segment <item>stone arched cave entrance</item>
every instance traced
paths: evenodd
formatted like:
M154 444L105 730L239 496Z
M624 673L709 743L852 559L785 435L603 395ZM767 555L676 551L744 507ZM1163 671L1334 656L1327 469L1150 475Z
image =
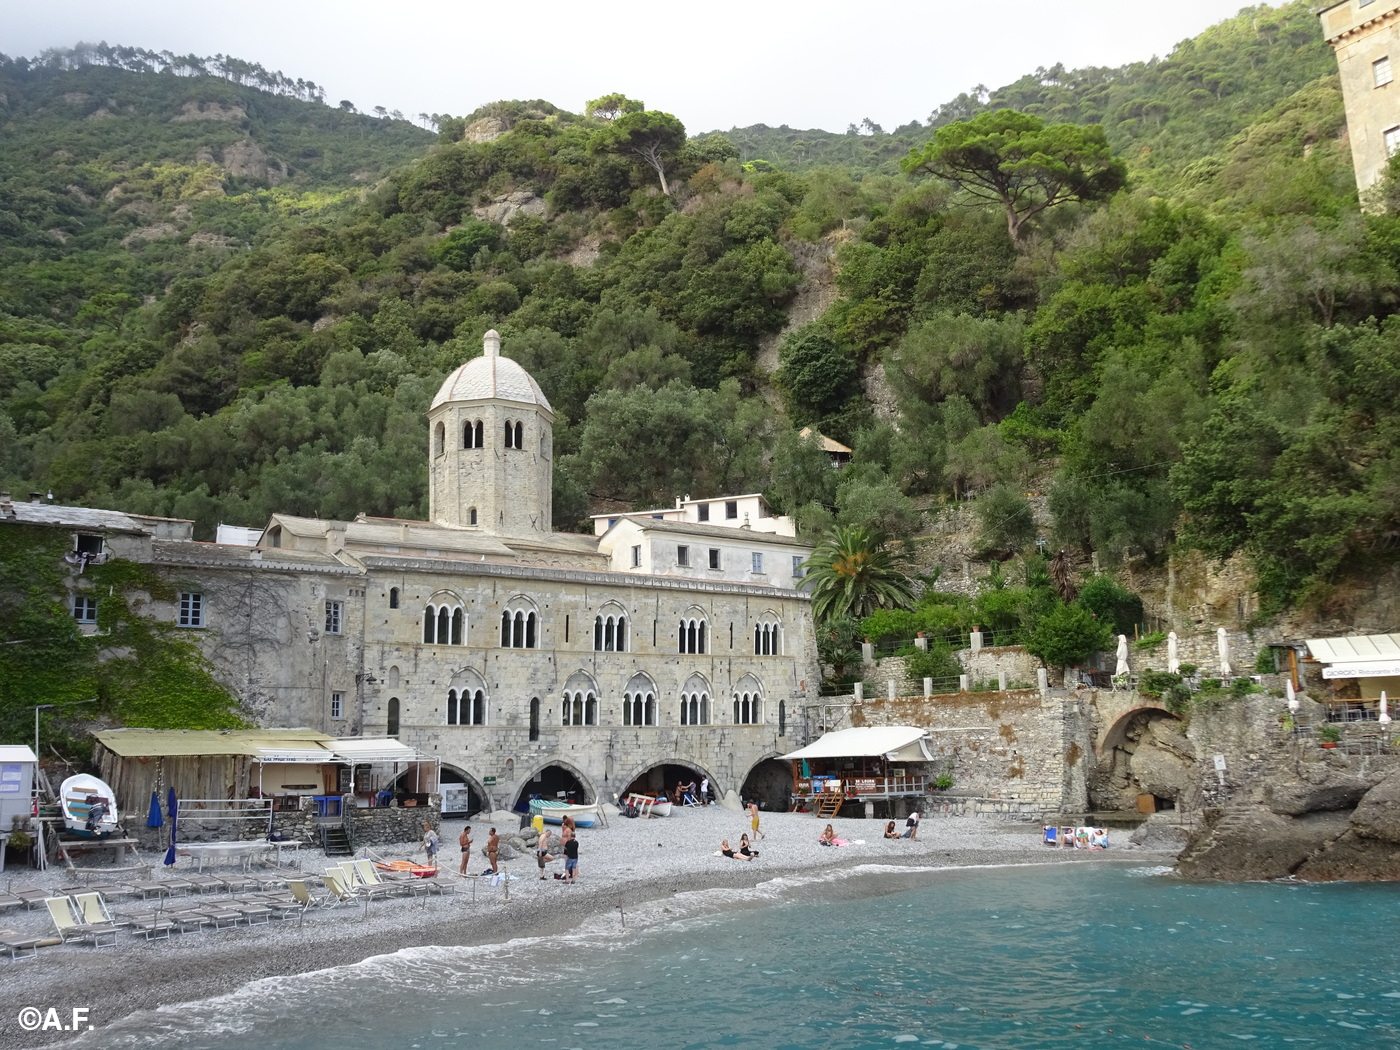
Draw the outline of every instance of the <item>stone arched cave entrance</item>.
M619 800L625 800L628 795L634 793L653 795L666 794L668 798L677 784L694 782L698 786L707 775L705 771L691 765L676 763L662 763L643 770L634 777L619 796ZM711 798L718 797L713 782L710 786Z
M528 813L530 800L535 797L560 801L572 804L579 804L593 801L583 783L572 771L557 765L550 765L541 769L523 785L515 800L514 811Z
M447 817L467 817L481 812L489 808L488 801L479 784L475 783L458 770L444 764L441 769L440 782L443 815Z
M788 811L792 789L792 772L791 763L768 757L751 768L743 783L740 794L744 802L756 801L761 810L783 812Z
M1090 804L1096 811L1137 811L1139 795L1152 795L1156 809L1175 809L1195 784L1197 757L1194 745L1185 737L1185 727L1180 718L1170 712L1156 708L1141 708L1126 713L1111 727L1105 736L1095 772L1088 784Z

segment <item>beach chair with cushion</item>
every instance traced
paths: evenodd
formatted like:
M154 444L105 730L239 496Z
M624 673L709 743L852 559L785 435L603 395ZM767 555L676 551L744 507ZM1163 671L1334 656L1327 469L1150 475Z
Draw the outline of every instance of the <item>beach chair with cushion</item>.
M71 940L78 941L88 940L96 947L100 947L105 939L111 944L115 944L118 931L118 927L108 924L91 924L78 921L74 914L70 900L66 897L49 897L44 901L62 942L66 944Z
M1071 826L1063 826L1059 828L1059 844L1061 848L1073 848L1074 844L1075 828Z
M1047 846L1058 848L1059 844L1059 829L1055 826L1044 826L1043 831L1043 844Z
M418 879L400 880L389 880L381 878L372 861L364 858L353 862L354 870L358 874L360 884L369 889L380 890L389 895L407 896L416 894L417 889L415 883L423 881Z

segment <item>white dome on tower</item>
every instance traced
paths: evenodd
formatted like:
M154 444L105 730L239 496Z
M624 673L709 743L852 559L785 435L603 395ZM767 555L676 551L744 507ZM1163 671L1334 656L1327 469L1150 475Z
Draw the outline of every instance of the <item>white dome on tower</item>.
M448 376L431 403L430 412L447 403L467 401L496 399L540 406L552 414L552 409L540 386L520 364L511 359L500 356L500 336L494 329L484 335L484 355L468 361Z

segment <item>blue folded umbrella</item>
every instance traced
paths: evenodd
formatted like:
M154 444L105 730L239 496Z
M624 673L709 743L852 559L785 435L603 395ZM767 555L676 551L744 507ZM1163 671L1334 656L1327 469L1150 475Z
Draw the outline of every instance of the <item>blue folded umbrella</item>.
M168 791L168 800L167 805L171 828L170 837L170 844L164 859L164 866L173 866L176 861L177 824L178 802L175 790L172 786Z
M147 823L147 827L160 827L164 823L157 790L153 790L150 805Z

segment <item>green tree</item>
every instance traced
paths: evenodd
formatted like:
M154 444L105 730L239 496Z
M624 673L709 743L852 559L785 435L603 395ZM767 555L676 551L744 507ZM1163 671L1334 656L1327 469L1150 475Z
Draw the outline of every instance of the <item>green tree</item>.
M629 98L622 93L615 92L587 102L584 111L586 115L596 119L611 122L624 115L645 111L645 106L642 101Z
M1074 666L1093 654L1111 647L1113 633L1109 624L1097 618L1090 611L1079 605L1058 604L1038 619L1026 642L1027 651L1041 659L1047 666Z
M669 196L671 191L666 176L666 162L686 144L685 126L673 115L659 111L642 111L625 112L593 135L589 148L596 153L609 153L627 155L647 165L657 175L663 194Z
M978 547L985 553L1007 555L1023 550L1031 545L1036 537L1036 526L1030 502L1021 492L1004 485L998 485L974 501L974 508L979 522Z
M863 618L879 607L908 608L914 601L910 580L898 567L893 554L873 530L859 525L842 525L833 529L802 565L807 580L804 585L812 595L814 617L822 624L851 617Z
M1003 109L939 128L931 142L908 155L901 165L906 172L926 172L953 182L976 198L1000 203L1005 211L1008 232L1013 242L1023 246L1030 223L1049 208L1062 203L1104 199L1125 185L1126 165L1112 155L1102 128L1064 123L1048 124L1034 115Z

